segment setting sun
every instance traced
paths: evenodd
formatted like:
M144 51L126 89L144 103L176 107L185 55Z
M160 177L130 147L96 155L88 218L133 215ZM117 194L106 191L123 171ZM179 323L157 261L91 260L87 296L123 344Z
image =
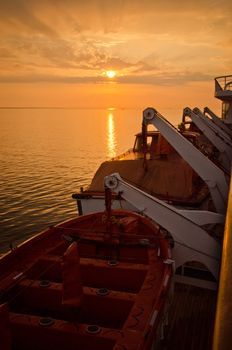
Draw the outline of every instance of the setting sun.
M108 70L110 71L106 71L106 76L111 79L115 77L116 76L116 72L112 70Z

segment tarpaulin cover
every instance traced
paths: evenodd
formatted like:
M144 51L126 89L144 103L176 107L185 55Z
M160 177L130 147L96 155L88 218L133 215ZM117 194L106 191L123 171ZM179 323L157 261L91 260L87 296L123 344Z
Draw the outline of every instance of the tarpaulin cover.
M194 173L191 167L183 160L178 157L167 161L166 159L161 159L149 160L146 162L147 166L147 171L145 171L143 164L143 159L115 161L107 161L101 164L95 175L89 188L90 191L104 191L104 177L113 173L119 173L121 177L125 180L149 193L177 198L186 199L193 195L193 179Z

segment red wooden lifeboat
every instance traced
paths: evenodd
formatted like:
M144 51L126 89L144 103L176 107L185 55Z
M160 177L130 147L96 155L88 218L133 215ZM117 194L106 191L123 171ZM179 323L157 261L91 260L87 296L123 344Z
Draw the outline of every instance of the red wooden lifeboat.
M102 212L82 216L46 230L26 242L0 259L1 291L0 326L3 347L2 350L16 349L45 349L90 350L149 349L156 340L157 331L162 319L171 281L172 269L169 243L164 237L161 229L147 218L138 214L121 210L108 213Z

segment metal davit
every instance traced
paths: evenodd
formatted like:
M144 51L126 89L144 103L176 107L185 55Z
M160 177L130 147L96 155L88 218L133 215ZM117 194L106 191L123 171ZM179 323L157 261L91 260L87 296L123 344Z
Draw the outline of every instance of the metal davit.
M230 182L230 188L225 228L223 246L222 255L220 276L218 296L216 314L214 336L213 346L213 350L227 350L231 349L232 339L232 294L231 295L232 287L232 224L232 181Z

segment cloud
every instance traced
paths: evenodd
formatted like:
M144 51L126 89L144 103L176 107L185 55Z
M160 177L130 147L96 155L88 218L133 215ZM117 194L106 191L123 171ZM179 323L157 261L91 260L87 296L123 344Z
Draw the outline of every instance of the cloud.
M192 73L187 71L185 72L178 72L171 74L164 75L159 73L155 74L127 75L117 77L113 80L109 80L106 76L100 75L96 76L92 75L80 77L81 76L50 75L41 75L29 74L25 75L11 76L0 76L0 83L48 83L79 84L131 84L144 85L167 86L171 86L188 84L190 80L191 82L211 81L215 77L209 74L203 74L200 72Z
M47 24L44 20L35 14L31 6L30 7L30 2L26 2L19 0L9 0L7 1L0 1L0 6L1 20L5 25L7 29L13 30L16 28L21 28L22 31L29 33L31 31L54 37L58 35L52 26ZM5 26L0 26L3 28Z
M170 33L198 32L200 28L204 28L208 26L214 27L218 26L223 28L226 22L230 21L232 6L230 1L215 1L211 0L187 1L180 1L166 0L160 1L146 0L142 1L138 0L119 0L115 1L103 0L87 0L83 1L69 0L39 0L9 0L5 1L1 0L0 4L1 20L3 23L8 24L8 30L13 30L12 26L18 27L29 34L38 33L43 35L54 36L58 35L62 37L63 33L73 33L78 34L86 31L101 32L105 34L111 33L134 32L159 33L163 32Z
M211 0L187 1L120 0L116 1L102 0L88 0L84 1L68 0L39 0L10 0L6 1L0 0L1 21L0 26L0 73L2 82L37 82L41 81L61 83L106 83L105 77L101 74L106 70L112 69L117 71L117 83L124 84L183 84L189 81L212 79L215 73L220 75L227 71L232 69L230 58L232 54L231 39L232 24L231 19L232 5L230 1L215 1Z
M0 47L0 56L2 60L7 60L18 57L12 52L12 51L5 47Z

